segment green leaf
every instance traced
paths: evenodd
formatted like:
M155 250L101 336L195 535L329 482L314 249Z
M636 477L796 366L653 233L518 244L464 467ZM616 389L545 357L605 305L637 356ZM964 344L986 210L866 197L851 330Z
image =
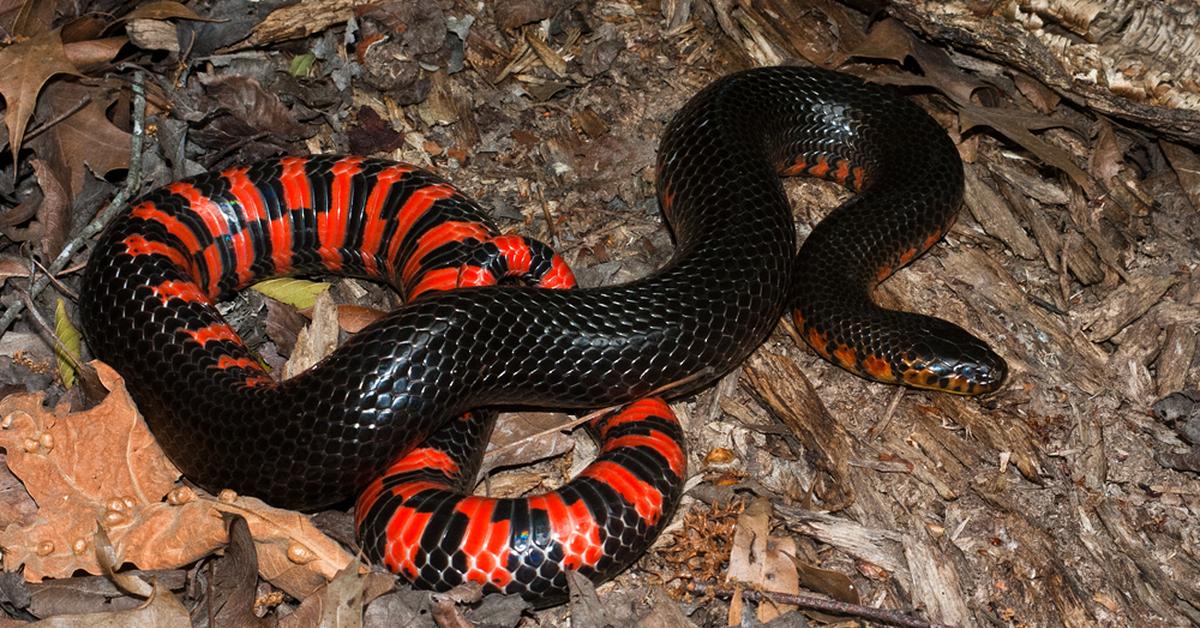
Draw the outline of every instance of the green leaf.
M73 386L76 375L75 365L81 358L81 335L79 331L73 324L67 314L64 299L58 298L55 313L55 333L60 343L55 346L59 373L65 387L69 389Z
M316 59L315 55L311 53L307 53L293 58L290 65L289 72L293 77L305 77L309 76Z
M317 296L330 288L330 284L325 282L316 282L307 280L283 277L260 282L252 286L253 289L269 297L302 310L313 307Z

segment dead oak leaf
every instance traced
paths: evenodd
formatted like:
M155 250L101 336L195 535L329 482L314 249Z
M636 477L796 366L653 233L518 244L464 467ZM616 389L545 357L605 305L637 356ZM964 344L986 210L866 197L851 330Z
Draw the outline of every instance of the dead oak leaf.
M38 137L30 141L40 157L50 162L66 181L72 199L78 197L85 183L87 170L102 178L113 170L128 168L130 155L130 134L119 128L108 119L106 112L113 99L105 90L74 83L60 82L47 86L39 112L39 119L59 121ZM86 102L85 106L79 109L79 102Z
M116 551L115 564L132 564L143 569L168 569L186 565L225 545L228 536L220 513L229 512L245 516L258 549L260 574L287 592L301 598L319 588L354 560L338 544L319 532L304 515L267 506L259 500L243 497L215 498L198 496L188 488L173 490L179 473L167 460L143 422L117 373L105 364L93 362L101 381L111 392L98 406L78 413L43 408L41 393L12 395L0 401L0 448L7 450L6 462L39 506L32 523L10 523L0 534L5 570L15 571L23 564L25 578L36 583L47 577L68 577L79 569L93 574L103 573L93 545L97 522L102 526Z
M6 104L5 120L14 162L16 160L28 121L36 106L39 93L48 79L57 74L79 75L75 66L68 60L58 29L12 44L0 51L0 94L4 97Z

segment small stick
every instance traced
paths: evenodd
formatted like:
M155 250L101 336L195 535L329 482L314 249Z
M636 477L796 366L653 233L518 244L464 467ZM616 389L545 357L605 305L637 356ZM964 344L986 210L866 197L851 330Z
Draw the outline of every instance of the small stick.
M777 603L791 605L827 613L856 617L875 622L907 628L951 628L948 624L935 623L897 611L853 604L816 596L787 594L750 589L740 590L741 595L752 601L767 600ZM691 588L700 593L711 593L724 597L732 596L736 591L728 587L700 582L693 582Z

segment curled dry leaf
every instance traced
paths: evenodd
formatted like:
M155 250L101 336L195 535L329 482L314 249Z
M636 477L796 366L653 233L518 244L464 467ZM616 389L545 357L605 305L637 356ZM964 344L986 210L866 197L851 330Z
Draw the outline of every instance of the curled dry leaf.
M60 120L30 142L37 154L48 162L64 181L72 199L82 194L88 170L102 178L114 170L128 168L130 155L130 135L107 118L107 110L114 100L115 92L107 92L81 84L58 82L47 87L38 110L38 120Z
M13 160L16 161L28 120L34 111L40 91L48 79L57 74L69 74L78 75L76 68L67 58L59 30L48 31L0 50L0 93L6 102L5 122L8 130Z
M6 462L39 506L38 516L31 524L11 523L0 534L5 569L12 572L23 566L26 579L36 583L47 577L68 577L79 569L96 575L102 572L95 556L93 537L98 521L111 540L120 564L128 563L143 569L173 568L190 563L225 545L227 536L221 512L239 514L247 520L259 553L259 573L292 596L303 598L320 587L354 560L335 542L321 534L304 515L268 506L255 498L239 497L224 499L200 496L185 488L172 490L180 473L170 464L145 426L119 376L106 364L94 362L101 381L111 392L101 403L87 411L71 413L64 408L43 409L41 393L13 395L0 401L0 446L7 451Z
M190 617L186 608L166 587L156 583L153 587L153 593L144 603L136 608L113 612L109 611L55 616L36 623L57 628L96 628L100 626L115 626L170 627L190 624Z
M729 580L743 582L766 591L799 595L799 578L796 566L792 559L796 554L795 540L790 537L776 537L770 535L771 504L766 498L758 498L750 504L739 517L735 531L727 574ZM764 599L759 604L757 616L760 621L767 622L794 609L794 607L775 603Z

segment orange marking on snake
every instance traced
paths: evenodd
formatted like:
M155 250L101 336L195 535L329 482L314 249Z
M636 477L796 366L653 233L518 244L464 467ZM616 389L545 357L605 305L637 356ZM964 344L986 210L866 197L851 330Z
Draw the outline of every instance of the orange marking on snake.
M253 278L250 269L256 259L254 248L254 237L248 229L252 224L268 218L262 194L249 178L247 167L227 169L220 174L228 183L230 192L236 201L236 206L241 210L244 228L233 236L233 244L239 288L249 284Z
M210 342L229 341L241 344L241 339L231 327L226 323L213 323L205 327L194 330L184 330L184 332L192 338L192 340L204 346Z
M400 165L394 165L381 170L376 176L375 184L369 194L363 209L365 219L363 229L361 249L363 254L364 270L371 276L378 276L379 272L377 261L388 222L383 215L384 207L392 187L413 171L411 167Z
M222 263L219 249L217 243L214 242L205 247L202 253L208 272L208 284L207 291L210 298L215 299L219 292L219 283L225 269Z
M279 181L283 189L285 206L290 210L299 210L313 207L311 182L305 170L308 159L301 157L287 157L280 160L281 172L279 176Z
M171 235L178 239L190 254L197 255L200 250L199 239L191 228L175 217L157 208L152 202L147 201L139 204L130 210L130 215L143 220L157 222L163 225Z
M219 358L217 362L216 367L220 369L231 369L262 370L261 364L252 358L246 357L235 357L224 355Z
M496 499L473 496L468 496L457 505L455 510L467 517L467 523L460 548L468 558L467 572L463 575L466 580L485 583L490 581L502 586L511 580L511 575L504 568L507 562L511 524L509 520L493 521L493 515L496 505Z
M926 237L922 244L921 250L927 250L931 248L942 236L943 232L939 230L932 233Z
M140 235L131 235L122 240L126 248L126 254L134 257L144 255L159 255L167 258L176 266L189 272L195 280L198 273L193 260L173 246L163 242L148 240Z
M623 436L606 441L602 451L607 452L624 447L644 447L653 450L665 459L673 472L677 476L682 476L686 469L686 459L684 453L680 448L675 440L665 433L655 430L648 434L632 434Z
M828 359L830 355L827 349L828 339L815 328L809 328L806 338L811 347L824 357Z
M199 287L196 283L188 281L167 280L151 288L153 294L161 299L165 306L173 298L187 302L210 303L211 299Z
M440 450L426 447L422 447L413 450L387 468L385 476L390 476L402 473L431 469L439 471L449 476L459 473L459 467L450 456Z
M784 168L780 173L784 176L795 176L804 173L808 166L806 160L802 157L798 157L789 165Z
M264 220L268 218L263 197L257 186L251 181L248 175L249 167L236 167L227 169L220 174L227 180L229 191L237 201L246 222Z
M825 156L822 156L817 159L816 163L811 166L809 170L810 174L817 177L824 178L829 172L831 168L829 161Z
M567 265L565 261L555 254L551 261L551 268L542 278L538 285L540 287L550 289L570 289L576 287L577 283L573 273Z
M844 159L837 160L836 170L833 176L837 183L844 185L849 177L850 175L850 162Z
M331 176L329 204L326 211L317 214L317 233L320 246L318 251L326 267L335 272L341 270L342 262L341 250L344 246L351 209L353 186L353 177L362 172L362 157L346 157L335 163L330 170Z
M643 481L621 464L603 460L592 464L579 474L583 477L590 477L598 481L606 483L619 493L623 499L634 507L640 517L651 525L655 524L662 513L663 495L651 485Z
M490 237L490 233L485 225L476 222L446 221L432 228L422 234L415 249L405 265L401 276L404 282L408 283L415 277L427 255L432 251L441 246L450 242L463 242L471 240L482 241Z
M415 222L423 215L432 208L437 201L453 197L456 193L453 187L438 184L424 187L412 192L401 208L397 215L397 226L391 237L386 258L389 272L392 276L396 275L394 264L397 253Z
M865 175L865 170L861 167L854 167L852 171L853 179L853 187L855 191L861 190Z
M833 356L838 362L842 366L849 369L853 369L857 362L857 353L854 348L847 345L838 345L833 352Z
M504 235L491 238L490 242L496 246L506 261L509 277L515 277L523 275L529 272L532 260L531 252L522 237L510 235Z
M172 193L185 199L189 205L190 212L200 217L209 233L215 240L230 233L229 217L225 215L217 203L205 195L192 184L181 181L169 185L165 188Z
M895 375L889 362L877 356L869 354L863 358L862 365L865 372L876 379L882 381L891 382L895 382Z

